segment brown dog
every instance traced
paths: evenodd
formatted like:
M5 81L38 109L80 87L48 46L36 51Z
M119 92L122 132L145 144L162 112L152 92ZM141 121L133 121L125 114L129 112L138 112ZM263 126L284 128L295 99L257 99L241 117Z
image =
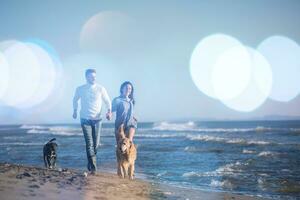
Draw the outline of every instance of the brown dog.
M122 178L125 178L128 174L129 179L133 179L134 175L135 166L135 162L137 155L137 150L135 144L126 137L125 136L124 129L124 125L120 125L119 132L120 138L117 145L116 154L118 165L117 163L118 172L117 170L118 175Z

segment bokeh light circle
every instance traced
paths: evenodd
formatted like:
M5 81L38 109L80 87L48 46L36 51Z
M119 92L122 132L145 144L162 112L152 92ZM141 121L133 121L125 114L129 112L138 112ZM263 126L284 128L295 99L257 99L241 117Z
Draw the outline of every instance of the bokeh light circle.
M266 59L259 52L249 47L247 49L251 59L251 77L249 83L246 88L241 94L236 97L232 99L222 100L222 103L228 107L234 110L244 112L250 112L256 109L262 105L266 100L271 92L272 86L272 71L270 65Z
M287 102L295 98L299 94L300 90L300 46L294 41L286 37L282 36L271 36L263 41L257 48L260 53L267 59L271 66L273 75L273 84L271 93L269 97L274 100L282 102Z
M103 56L113 57L127 55L128 51L129 52L135 48L135 42L137 39L136 31L135 20L124 13L117 11L103 11L89 18L82 28L80 35L80 46L82 51L86 53L98 53Z
M25 102L19 105L19 107L26 108L34 106L40 103L46 99L51 93L55 85L56 76L55 65L55 64L49 54L43 48L36 44L31 42L25 42L26 46L30 48L31 50L35 55L38 60L38 62L40 70L40 81L38 85L38 87L33 95Z
M17 42L8 47L7 47L3 53L7 60L9 67L10 74L9 77L8 89L2 98L3 102L8 105L17 107L22 105L22 103L30 98L35 92L38 86L40 79L40 70L38 60L35 54L31 50L31 49L24 44L20 42Z
M216 96L217 96L219 100L229 100L234 98L241 94L245 90L249 83L251 75L251 59L248 52L246 48L242 46L237 46L223 52L217 59L216 63L213 67L212 76L211 76L214 92Z
M194 83L199 90L206 95L213 98L217 98L215 94L211 79L213 68L219 56L225 51L234 47L242 45L238 40L230 36L223 34L215 34L207 37L203 39L198 43L193 51L190 61L190 74Z
M8 48L15 44L19 43L19 41L15 40L4 40L6 41L1 41L0 44L0 50L2 53Z
M9 79L9 66L7 61L4 55L0 52L0 73L1 71L0 76L0 101L2 96L5 93L8 87Z

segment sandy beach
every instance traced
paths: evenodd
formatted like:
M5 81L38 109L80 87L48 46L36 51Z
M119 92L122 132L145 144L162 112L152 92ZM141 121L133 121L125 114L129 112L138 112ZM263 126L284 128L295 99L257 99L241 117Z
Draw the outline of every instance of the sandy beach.
M127 179L121 179L114 174L104 173L102 172L95 175L86 175L86 173L81 171L68 169L54 170L49 170L36 167L10 164L6 163L0 163L0 185L1 199L5 200L26 199L73 199L71 200L80 199L165 199L207 199L211 200L216 199L239 199L244 200L259 199L253 197L217 192L208 192L185 189L164 185L160 185L137 179L131 181Z

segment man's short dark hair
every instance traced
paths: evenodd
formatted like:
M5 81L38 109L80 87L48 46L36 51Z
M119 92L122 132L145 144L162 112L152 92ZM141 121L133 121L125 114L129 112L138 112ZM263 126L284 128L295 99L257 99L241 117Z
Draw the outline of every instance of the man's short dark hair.
M85 76L87 76L87 75L92 73L96 73L96 70L94 69L87 69L85 72Z

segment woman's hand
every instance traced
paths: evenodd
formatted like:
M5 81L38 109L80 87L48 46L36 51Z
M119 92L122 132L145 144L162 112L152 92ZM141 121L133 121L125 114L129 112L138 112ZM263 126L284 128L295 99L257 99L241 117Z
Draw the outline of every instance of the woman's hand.
M106 119L110 121L112 118L112 112L110 111L109 110L106 114Z

